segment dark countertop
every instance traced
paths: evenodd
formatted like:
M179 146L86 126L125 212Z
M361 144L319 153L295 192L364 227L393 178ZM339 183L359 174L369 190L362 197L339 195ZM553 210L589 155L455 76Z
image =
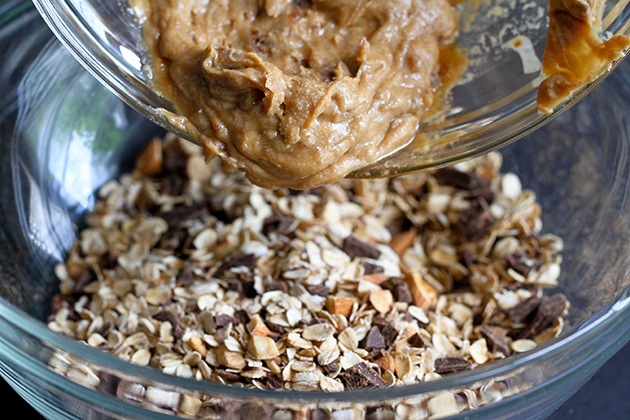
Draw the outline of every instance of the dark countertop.
M630 418L630 344L628 344L611 358L593 378L570 399L553 414L547 420L625 420ZM28 418L37 418L37 413L18 396L14 399L10 398L16 393L0 378L2 394L5 401L11 401L11 406Z

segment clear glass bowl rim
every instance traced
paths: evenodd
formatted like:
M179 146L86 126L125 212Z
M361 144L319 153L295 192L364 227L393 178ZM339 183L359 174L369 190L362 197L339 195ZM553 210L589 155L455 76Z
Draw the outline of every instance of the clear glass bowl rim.
M591 316L587 321L568 332L539 345L532 351L511 356L472 370L451 374L439 380L403 386L336 393L288 391L276 391L231 387L209 381L199 381L166 374L153 368L134 365L49 329L45 324L0 298L0 317L24 333L43 342L61 352L65 352L87 363L97 365L114 374L119 372L122 377L129 378L145 384L164 385L168 389L192 391L233 398L254 398L259 401L292 400L315 403L324 401L344 403L393 400L457 388L464 388L478 382L508 375L526 367L537 359L548 360L568 349L589 349L588 360L594 357L611 344L599 338L608 328L619 323L630 325L630 286L619 294L619 298ZM86 388L48 369L40 363L29 360L25 368L30 371L39 371L38 377L59 385L59 389L70 391L74 386L85 392ZM12 363L30 356L14 351ZM569 372L559 372L552 379L560 377ZM529 389L525 393L545 384L541 383ZM524 393L519 393L501 401L517 397ZM580 368L586 360L571 369ZM476 410L498 404L491 403ZM109 406L112 400L106 400Z

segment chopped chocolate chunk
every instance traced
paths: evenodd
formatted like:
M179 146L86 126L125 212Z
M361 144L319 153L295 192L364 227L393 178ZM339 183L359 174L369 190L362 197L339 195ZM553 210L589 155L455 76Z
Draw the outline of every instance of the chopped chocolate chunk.
M458 230L470 241L475 241L483 238L495 222L494 218L490 212L487 200L480 198L472 202L470 206L467 210L463 211L457 224Z
M215 368L214 373L220 377L226 382L231 383L241 382L244 379L238 374L233 373L222 369L216 369Z
M412 347L421 348L425 348L432 347L432 345L430 341L426 338L422 336L417 333L416 333L409 337L407 341Z
M436 373L440 374L444 374L456 372L466 370L471 368L471 363L461 357L445 357L441 358L437 358L434 362L434 369Z
M185 245L187 239L189 235L187 229L183 228L176 227L168 230L162 237L160 241L160 247L166 250L172 250L176 252L181 252Z
M277 410L269 405L261 405L253 403L247 403L240 407L239 412L239 420L271 420L274 412Z
M248 324L251 320L251 316L247 310L243 309L240 309L235 311L234 316L238 324L244 324L244 325Z
M499 334L493 330L491 326L485 325L479 326L479 331L484 338L486 339L490 352L494 353L498 352L502 353L507 356L511 355L512 351L507 341Z
M168 173L162 180L162 190L165 194L170 195L176 197L182 195L184 191L187 181L184 175L177 173Z
M384 268L380 265L372 264L368 262L363 262L362 265L364 268L364 275L368 275L382 273L384 272Z
M378 375L376 371L367 366L364 362L355 365L342 372L339 376L349 390L367 388L373 388L383 386L385 383L383 379Z
M471 172L462 172L453 168L445 168L436 172L435 176L438 182L443 185L450 185L460 189L466 190L470 192L468 195L469 198L477 198L481 197L491 203L494 199L494 194L490 188L490 183L486 178Z
M339 371L339 368L340 366L338 362L334 361L325 366L324 367L328 373L334 373Z
M188 158L181 150L178 146L171 146L173 147L168 147L163 150L163 166L166 171L171 173L175 173L186 174L186 166Z
M207 211L206 205L199 203L184 207L177 207L170 211L158 212L157 216L165 220L169 226L176 226L187 221L201 218Z
M253 271L256 266L256 259L255 255L251 254L244 254L246 255L237 256L230 259L223 263L217 270L214 274L216 277L224 273L224 272L233 268L240 267L246 267L249 271Z
M282 326L275 324L271 322L267 322L266 324L269 330L273 332L278 334L283 335L285 334L285 330Z
M533 320L531 324L523 331L519 338L524 339L530 339L535 337L554 323L562 313L566 307L568 301L564 294L559 293L552 296L544 296L541 300Z
M368 333L364 341L364 348L369 352L375 350L382 349L386 348L384 338L377 326L373 326Z
M439 184L453 186L459 189L469 190L473 190L489 184L487 180L476 174L467 172L463 172L451 167L446 167L435 172L435 177Z
M398 334L398 330L390 323L385 320L383 317L378 317L373 319L373 325L378 327L383 337L386 347L390 347L394 342L395 339Z
M278 376L269 374L263 378L262 379L263 383L272 389L282 389L283 385L283 382Z
M292 227L294 226L295 220L294 218L288 216L278 215L274 215L267 218L263 221L262 233L268 236L271 232L275 232L285 235L290 232Z
M311 415L311 420L329 420L332 418L330 414L324 410L320 408L316 408L312 410Z
M279 290L285 293L289 292L288 291L288 287L287 283L281 281L277 281L268 286L266 291L274 291Z
M319 284L319 285L310 286L307 288L308 292L314 295L325 297L329 296L331 292L329 288L323 284Z
M366 258L377 259L382 253L375 247L365 242L359 240L352 236L349 236L344 239L343 246L343 251L347 253L350 257L355 258L365 257Z
M224 327L230 324L234 325L232 326L238 325L238 323L237 319L231 316L224 314L215 317L215 323L217 327Z
M117 390L121 379L116 376L103 371L102 371L98 373L98 375L100 381L96 388L98 390L106 394L111 395L116 395Z
M176 285L179 287L192 285L194 281L193 271L191 267L184 267L179 274L176 279Z
M255 282L252 280L244 280L243 282L242 280L243 290L243 296L251 299L255 298L258 294L257 290L255 288Z
M509 318L515 323L519 324L527 321L536 310L540 304L541 300L538 296L534 296L522 302L521 302L512 308L508 313Z
M102 269L109 270L114 269L116 266L117 261L117 257L112 251L108 251L101 257L100 262L100 266Z
M91 268L86 268L83 272L79 277L76 282L74 288L74 293L82 293L84 288L89 284L97 280L97 277L95 273Z
M532 257L522 250L517 250L507 254L506 259L508 267L513 269L524 276L528 276L532 272L539 268L542 263L540 260Z
M80 318L73 307L76 302L76 296L66 296L58 294L53 297L51 305L51 309L53 314L64 308L68 308L68 319L74 321L78 321Z
M410 304L413 303L413 296L409 287L407 283L402 280L393 286L392 292L393 296L396 301Z
M172 326L173 337L177 338L181 337L182 330L179 319L177 315L170 311L165 309L153 316L155 320L163 322L169 322Z

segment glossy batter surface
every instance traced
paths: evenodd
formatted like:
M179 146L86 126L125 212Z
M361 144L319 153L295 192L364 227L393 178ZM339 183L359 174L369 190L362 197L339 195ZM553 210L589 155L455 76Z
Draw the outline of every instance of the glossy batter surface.
M601 16L605 0L549 0L549 17L550 21L547 41L543 59L543 74L548 77L542 83L538 92L538 110L543 113L551 113L553 109L570 97L573 93L586 84L592 82L601 74L608 69L615 60L619 59L630 46L630 38L623 35L615 35L608 40L604 40L600 37L601 27Z
M243 170L252 183L268 188L283 187L306 189L336 181L352 171L396 150L411 140L441 85L440 74L446 74L446 46L453 41L458 27L457 15L448 0L313 0L309 1L259 0L147 0L143 6L145 39L151 52L154 87L173 102L185 118L183 127L205 146L208 157L219 154L226 170Z

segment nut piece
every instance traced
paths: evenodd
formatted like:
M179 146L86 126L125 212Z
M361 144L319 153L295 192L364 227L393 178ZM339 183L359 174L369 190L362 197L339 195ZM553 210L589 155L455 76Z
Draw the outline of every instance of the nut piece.
M354 303L355 305L356 300L352 298L337 297L329 296L326 301L326 307L331 314L336 314L345 316L347 319L352 313Z
M255 359L260 360L265 360L272 359L276 357L280 354L275 342L269 337L257 335L252 335L248 343L247 348L249 352Z
M382 370L387 370L394 373L396 366L394 357L388 354L374 361Z
M389 245L393 249L401 256L404 252L404 251L412 245L416 235L415 231L412 230L408 231L402 232L393 237Z
M247 364L242 354L228 350L223 344L217 350L217 359L220 364L229 368L243 370L247 365Z
M434 307L437 302L439 295L438 291L426 281L422 278L417 270L413 269L407 273L404 279L410 289L413 299L415 305L426 311Z
M365 280L375 284L379 285L388 280L388 276L383 273L374 273L372 274L364 275L362 280Z
M393 296L390 290L384 289L376 289L371 292L369 299L370 302L373 306L379 313L383 314L387 313L390 309L393 302Z
M137 161L137 167L142 174L148 176L155 176L161 174L163 170L162 149L162 143L159 137L155 137L144 150L139 157Z
M198 335L192 335L189 341L191 347L196 351L204 358L205 358L207 354L207 350L205 345L201 339Z
M266 325L258 313L252 317L250 321L247 325L247 329L252 336L263 336L268 337L271 333L271 332Z

